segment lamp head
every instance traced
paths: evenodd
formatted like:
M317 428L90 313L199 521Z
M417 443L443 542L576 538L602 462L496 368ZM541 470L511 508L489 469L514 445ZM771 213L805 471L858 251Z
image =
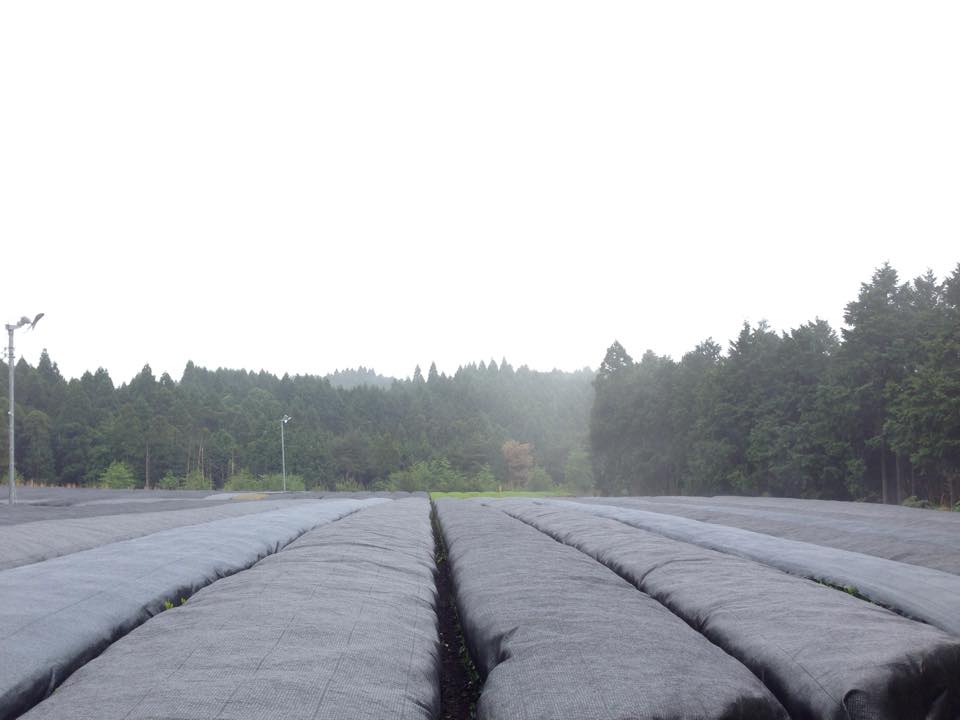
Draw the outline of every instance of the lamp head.
M6 329L17 329L29 325L29 329L33 329L39 321L44 315L44 313L38 313L32 321L24 315L15 325L8 325Z

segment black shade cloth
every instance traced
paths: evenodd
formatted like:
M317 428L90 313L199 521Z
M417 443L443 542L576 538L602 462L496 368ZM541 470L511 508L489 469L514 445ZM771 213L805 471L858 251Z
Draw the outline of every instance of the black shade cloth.
M871 600L908 616L931 624L954 635L960 636L960 576L864 554L780 538L732 527L711 524L671 515L592 503L546 500L544 502L609 518L674 539L760 562L791 574L823 581L842 587L850 587Z
M24 716L30 720L205 720L210 718L299 720L430 720L439 710L437 619L432 530L427 499L407 499L371 507L312 531L249 569L202 589L184 605L157 616L111 646L103 654L76 672L56 693Z
M320 524L333 521L371 503L381 504L387 500L308 501L283 509L170 530L0 572L0 718L11 717L51 693L66 676L118 638L164 608L164 601L174 602L217 579L246 568Z
M154 512L123 513L101 516L44 520L0 527L0 571L89 549L99 546L143 536L173 528L280 509L297 501L285 500L263 500L264 501L214 503L210 505L196 503L183 509Z
M734 657L745 663L779 698L794 720L802 718L832 720L954 720L960 716L960 639L828 587L784 573L761 564L650 533L616 521L528 501L503 500L490 504L600 561L663 604Z
M635 720L786 719L782 706L747 668L718 648L654 600L594 560L523 523L473 501L438 500L436 506L452 574L462 626L471 652L486 680L477 708L480 720Z
M917 565L960 575L960 514L878 504L780 498L714 497L661 497L582 499L585 501L675 515L709 523L731 526L784 538L837 548Z

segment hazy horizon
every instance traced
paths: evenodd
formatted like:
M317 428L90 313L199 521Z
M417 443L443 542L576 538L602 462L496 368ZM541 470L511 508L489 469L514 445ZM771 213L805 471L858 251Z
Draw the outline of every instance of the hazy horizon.
M42 337L41 328L49 321L46 314L34 331L19 330L16 334L16 351L18 360L24 356L34 367L41 353L45 348L65 379L78 378L85 372L93 372L101 367L107 370L116 385L127 383L148 364L157 378L166 372L179 383L186 365L190 362L210 370L222 369L239 370L255 373L265 371L278 377L302 375L325 376L340 372L360 369L373 370L376 374L398 380L411 379L418 365L425 377L433 360L418 361L407 371L387 372L374 362L362 361L354 365L320 370L309 369L293 371L285 369L246 366L236 363L205 364L188 357L179 368L159 368L148 359L127 375L119 376L105 363L71 372L65 371L57 355L45 346L39 346L37 341ZM539 372L596 370L610 344L618 340L636 360L648 349L661 356L666 356L678 360L702 341L712 339L726 352L746 321L755 327L760 322L767 322L772 330L779 333L788 332L802 324L819 319L827 321L838 334L845 326L842 307L837 318L819 316L806 319L789 327L779 327L770 322L767 317L745 318L731 327L731 331L726 337L704 336L677 352L665 352L656 347L632 345L621 337L613 337L595 353L596 360L577 367L536 367L520 359L504 355L465 359L448 368L437 363L437 369L441 374L452 375L461 367L482 362L488 363L492 360L499 364L506 359L514 369L525 366ZM908 277L901 272L901 283L910 280L923 273L915 273ZM860 287L859 283L847 302L854 300ZM936 274L941 282L951 271ZM22 349L25 343L30 348L25 354ZM960 267L959 262L952 265L953 270Z
M855 299L861 283L870 280L868 276L856 282L848 298L832 316L811 316L787 327L777 325L761 313L730 323L730 330L725 336L701 335L684 347L668 350L633 340L643 340L626 332L612 337L605 343L595 348L592 360L578 366L545 365L539 366L507 354L468 358L446 365L431 359L415 360L414 365L405 370L397 366L361 359L353 365L336 367L316 367L302 366L295 369L280 367L260 367L244 365L242 361L207 363L188 356L179 367L161 366L147 357L137 366L128 365L121 375L109 361L77 369L70 361L65 368L61 355L44 343L44 331L57 320L47 312L33 331L18 330L15 337L15 348L18 360L23 356L34 367L45 348L65 379L78 378L85 372L92 372L101 367L107 370L116 385L127 383L148 364L156 377L167 373L178 382L188 362L209 369L243 370L256 373L262 370L282 378L283 374L323 376L330 375L337 371L356 370L363 367L380 375L401 380L411 378L418 365L425 376L432 362L437 362L438 372L452 375L461 366L494 360L499 364L504 358L515 368L526 366L538 372L594 370L599 366L605 352L612 342L619 341L633 357L638 358L647 350L678 360L703 340L711 339L719 344L725 352L739 333L744 321L754 326L761 321L767 321L773 331L781 333L818 318L827 321L838 334L845 325L843 321L843 306ZM942 272L933 271L941 281L960 264L954 263ZM900 271L901 282L909 281L932 267L908 275Z

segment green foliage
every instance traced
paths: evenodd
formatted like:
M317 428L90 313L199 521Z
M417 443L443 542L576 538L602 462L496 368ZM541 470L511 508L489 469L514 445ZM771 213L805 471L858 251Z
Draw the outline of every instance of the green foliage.
M430 486L433 476L431 472L431 463L425 462L419 462L406 469L391 473L382 489L391 490L409 491L428 490Z
M179 485L205 489L239 485L237 467L259 480L251 490L280 487L271 476L279 465L279 419L285 412L294 418L286 427L286 457L292 476L340 489L402 488L460 491L526 487L535 466L571 491L610 494L709 494L740 493L900 502L908 495L947 508L960 502L960 308L960 266L942 282L929 273L905 283L885 264L864 283L845 311L846 325L839 334L821 319L778 334L764 323L744 326L726 349L709 339L677 360L647 351L635 361L618 342L610 347L598 372L537 372L502 361L465 365L450 376L431 368L400 381L363 369L328 378L200 368L189 362L179 382L146 366L130 382L117 387L103 368L67 382L45 352L35 368L21 360L17 365L17 468L33 479L94 486L108 476L124 487ZM8 368L0 361L0 388L4 387ZM113 461L124 463L125 474L110 470ZM590 454L577 454L588 442Z
M165 610L169 610L173 608L175 604L171 601L167 599L166 598L163 602L163 606Z
M861 593L855 586L849 585L841 585L822 579L813 578L815 582L826 587L844 592L858 599L872 602L869 598Z
M279 491L283 490L283 478L282 473L274 473L261 476L260 480L263 490L268 491ZM301 491L305 490L305 483L303 477L297 474L288 473L286 476L286 487L287 491Z
M180 489L183 481L181 478L168 471L157 484L157 489L172 490Z
M230 476L224 483L223 489L227 491L259 491L263 489L259 478L255 477L246 469L243 469L235 474Z
M590 443L596 488L602 494L739 494L870 500L895 503L914 495L917 502L951 506L960 496L960 350L960 265L942 284L930 273L903 284L891 266L883 265L861 287L857 298L847 305L841 337L822 319L779 334L762 322L755 326L745 324L726 352L709 339L677 361L647 351L637 363L618 342L610 347L594 382L595 398L590 421Z
M129 489L137 487L137 481L129 467L124 462L118 461L114 461L109 466L105 472L99 477L99 486L104 488L117 489Z
M334 490L338 492L359 492L366 489L356 481L350 478L345 478L335 482Z
M31 410L26 415L17 431L17 454L20 458L20 467L26 476L35 481L52 481L55 477L55 471L52 438L51 433L51 420L47 414L39 410Z
M468 484L470 489L475 491L486 492L497 490L499 486L498 480L489 465L483 465L479 471L468 480Z
M502 497L506 498L513 497L549 497L564 496L569 494L560 489L549 491L509 490L501 491L465 492L461 491L451 492L430 492L431 499L447 498L454 499L467 499L477 497L488 497L495 498Z
M432 365L415 380L394 380L362 368L325 378L314 376L285 377L223 369L207 370L188 363L179 382L165 374L157 377L147 365L128 383L116 387L103 368L67 382L46 354L35 369L22 360L18 364L17 467L39 480L96 485L113 460L125 462L140 486L160 487L165 476L183 478L184 487L221 488L244 467L254 477L273 474L280 465L280 418L286 413L294 418L285 428L287 467L312 487L346 487L357 490L388 487L390 474L445 457L451 469L440 477L441 484L462 489L493 488L508 482L508 470L500 448L508 438L530 447L533 462L560 479L570 450L585 444L593 372L538 372L503 361L465 365L449 376ZM6 367L0 362L0 376L5 380Z
M405 470L391 473L388 479L388 488L392 490L413 491L448 490L461 489L466 483L465 476L451 466L450 462L445 458L439 458L428 461L422 461L414 464Z
M210 479L205 477L200 470L194 469L189 472L183 480L181 487L185 490L212 490L212 485Z
M9 480L9 472L5 464L0 469L0 483L8 484ZM22 473L17 469L15 469L15 480L18 485L23 485L26 481Z
M910 496L903 500L902 505L908 507L927 509L933 508L935 506L930 501L913 496Z
M573 495L588 495L593 492L594 482L593 470L589 453L579 448L570 451L564 469L564 488Z
M545 469L539 466L535 466L529 473L526 481L525 488L531 491L538 492L547 492L555 489L555 484L553 479Z
M491 468L487 465L482 466L474 475L468 475L458 470L445 458L436 458L429 461L418 462L403 470L391 473L386 481L378 489L398 491L432 491L443 492L466 491L492 491L498 487L498 481Z

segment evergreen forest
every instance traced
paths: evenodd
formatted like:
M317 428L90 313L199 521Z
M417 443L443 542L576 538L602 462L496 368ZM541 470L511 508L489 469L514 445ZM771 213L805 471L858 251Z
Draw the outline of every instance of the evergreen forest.
M893 503L956 505L960 488L960 266L942 282L930 273L902 283L895 269L886 264L876 270L844 310L845 327L838 333L821 319L814 320L788 332L776 333L764 323L744 326L725 352L714 340L705 340L678 361L647 351L637 361L616 341L608 350L595 379L596 396L591 415L590 437L597 490L604 494L737 494L879 501Z
M83 486L187 488L277 489L281 463L280 417L292 416L284 428L289 488L326 490L448 490L526 488L545 490L572 483L584 493L593 486L586 447L593 372L538 372L494 360L460 367L453 376L441 375L432 364L425 378L418 367L410 380L388 380L365 367L328 376L286 376L225 369L208 370L188 363L179 382L165 374L157 378L148 365L128 383L116 387L104 368L67 382L45 350L35 368L20 359L16 366L16 460L18 471L28 481ZM6 458L7 438L3 432L1 451ZM5 389L7 367L2 366L2 385Z
M493 360L464 366L448 377L432 365L425 377L418 367L410 379L395 380L363 367L326 376L292 376L187 365L179 381L146 367L130 381L117 387L103 368L67 381L45 350L35 368L21 359L16 366L16 460L19 473L28 481L83 486L257 489L275 488L280 467L280 417L293 417L284 427L288 478L292 488L343 490L532 490L608 494L746 494L955 506L960 495L960 266L941 282L931 272L904 283L887 263L876 270L844 310L845 327L838 332L820 318L781 333L764 324L745 324L726 349L709 338L677 360L648 351L635 360L618 341L610 346L598 371L541 372ZM7 386L7 365L0 364L0 389ZM7 438L3 432L0 449L5 458Z

